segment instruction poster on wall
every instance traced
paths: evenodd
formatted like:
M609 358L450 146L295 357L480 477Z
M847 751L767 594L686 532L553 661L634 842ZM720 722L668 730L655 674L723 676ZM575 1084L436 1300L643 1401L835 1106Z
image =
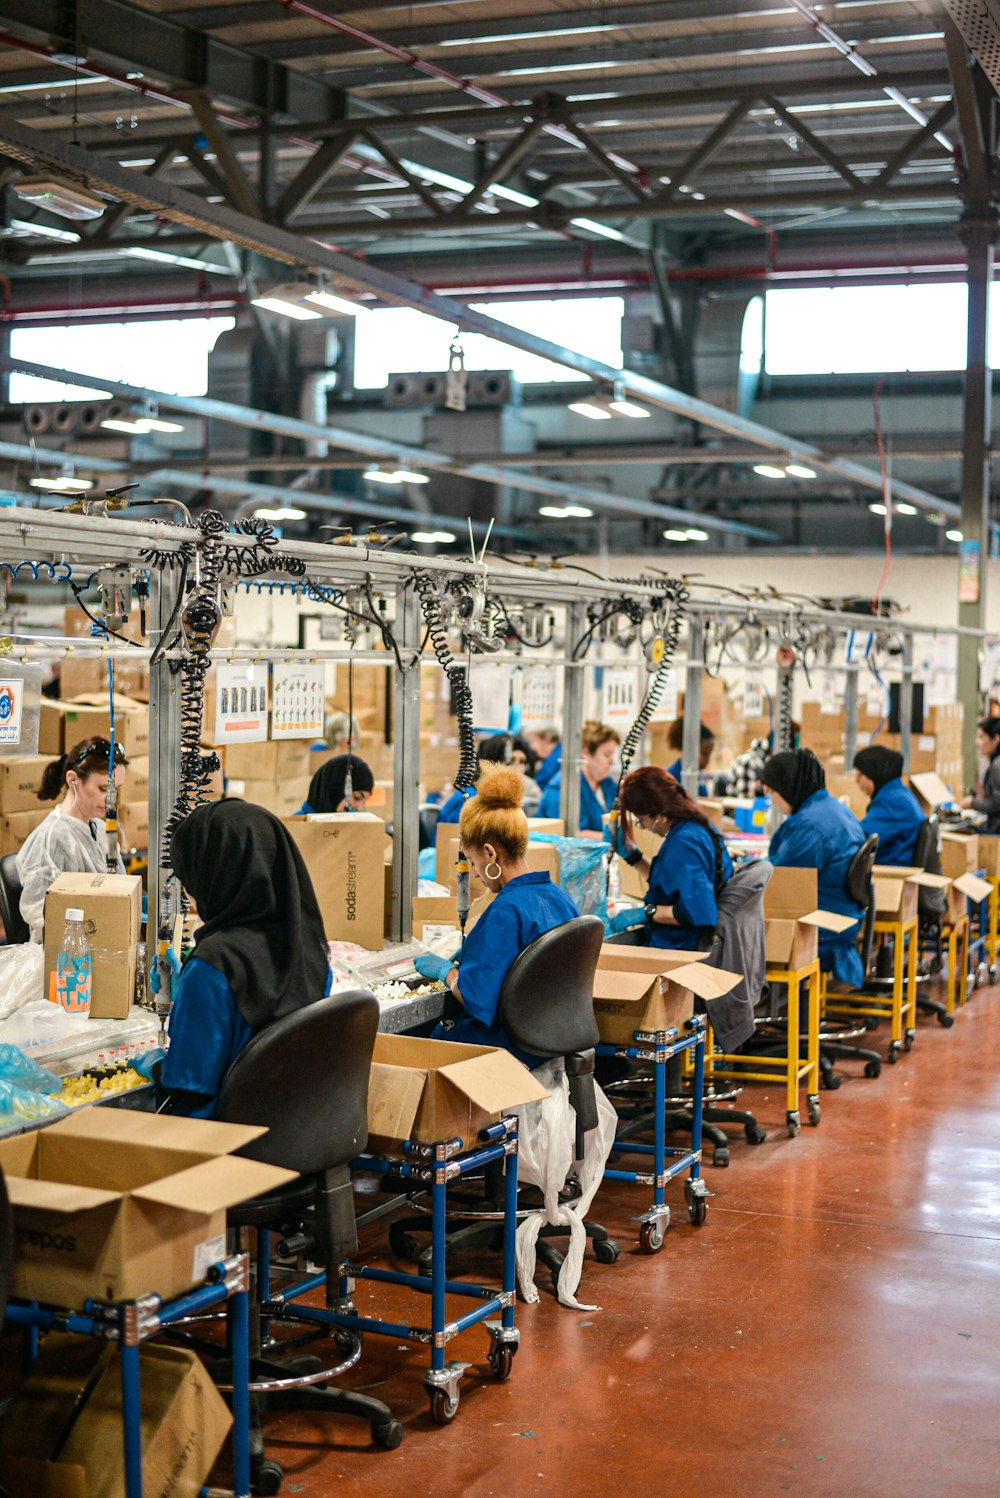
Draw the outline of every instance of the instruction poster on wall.
M215 744L262 742L268 737L268 664L247 662L229 666L220 665L216 668L217 682L215 701Z
M468 672L468 682L473 701L473 724L476 731L497 733L507 731L510 709L511 687L511 670L509 666L490 663L473 663Z
M765 697L763 680L759 673L747 671L744 684L743 711L744 719L762 718L765 714Z
M630 724L637 715L636 673L634 668L604 668L602 680L601 721L612 726L623 723Z
M24 683L20 680L5 679L0 681L0 745L19 745L21 741L21 731Z
M321 664L305 665L275 665L273 669L272 692L272 739L322 739L324 727L325 666Z
M558 723L557 708L557 670L539 666L526 668L522 671L521 694L521 730L525 733L537 732Z

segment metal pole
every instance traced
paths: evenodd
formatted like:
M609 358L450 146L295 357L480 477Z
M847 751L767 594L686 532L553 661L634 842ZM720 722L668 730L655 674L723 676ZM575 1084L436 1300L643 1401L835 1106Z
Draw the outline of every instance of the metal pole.
M588 627L586 605L573 603L567 610L566 649L566 660L564 664L564 699L562 741L563 745L561 781L560 812L567 836L576 835L579 829L581 740L585 711L585 697L589 668L573 663L574 652Z
M844 692L844 725L843 746L844 768L845 773L851 773L855 754L857 750L858 722L858 670L856 666L850 668L846 674Z
M152 666L150 673L150 748L148 914L147 921L147 961L150 971L156 963L161 984L156 1003L161 1013L170 1008L170 970L165 961L157 962L157 944L161 922L165 918L164 895L166 872L161 867L164 828L177 796L180 777L180 691L165 659ZM176 598L178 580L174 574L153 568L150 575L150 644L155 648L169 621Z
M987 567L990 537L989 457L992 379L988 364L988 330L989 302L998 222L995 209L989 203L970 204L958 228L966 248L968 297L967 364L964 389L962 478L961 482L962 532L958 613L960 626L979 629L985 628ZM964 704L963 757L967 784L973 784L977 775L975 728L979 703L979 641L973 637L959 635L957 697Z
M704 653L704 618L699 612L692 612L688 619L688 659L686 671L683 723L682 756L682 779L684 787L692 798L697 798L700 774L699 760L700 742L702 676Z
M913 635L906 631L902 636L900 700L899 717L900 751L903 758L903 774L909 774L911 755L913 679Z
M391 934L394 942L408 942L412 933L412 902L418 889L419 807L420 706L420 664L414 664L407 670L395 672L394 755L394 791ZM418 652L420 644L420 606L416 592L401 581L396 590L396 635L404 661L408 651Z

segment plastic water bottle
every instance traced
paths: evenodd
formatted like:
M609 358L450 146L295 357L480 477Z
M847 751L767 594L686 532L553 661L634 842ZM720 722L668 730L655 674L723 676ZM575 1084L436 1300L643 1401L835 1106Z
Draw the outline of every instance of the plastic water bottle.
M92 979L92 957L89 943L83 929L84 911L72 908L66 910L66 922L61 945L56 960L56 991L58 1003L70 1014L89 1015L91 1003Z

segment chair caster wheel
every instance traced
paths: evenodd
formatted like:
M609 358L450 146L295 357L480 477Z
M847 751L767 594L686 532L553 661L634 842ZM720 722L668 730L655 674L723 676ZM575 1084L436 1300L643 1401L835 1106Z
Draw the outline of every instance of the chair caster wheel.
M881 1061L868 1061L865 1066L865 1076L871 1078L876 1078L880 1075L881 1069Z
M791 1138L797 1137L801 1128L801 1122L798 1112L788 1112L786 1119L787 1134Z
M403 1425L398 1421L392 1420L381 1424L371 1426L372 1443L381 1450L393 1450L399 1446L403 1437Z
M995 964L991 964L988 973L990 985L996 985L996 984L1000 978L1000 968Z
M459 1396L451 1397L442 1389L435 1389L430 1396L430 1412L435 1423L442 1425L452 1422L459 1411Z
M937 1017L940 1025L944 1028L950 1028L954 1025L955 1017L953 1013L945 1011L939 1013Z
M714 1149L712 1162L714 1167L723 1168L728 1167L730 1160L730 1152L728 1146L718 1146Z
M639 1247L643 1253L650 1254L658 1252L663 1245L665 1237L662 1220L658 1218L652 1221L646 1222L641 1225L639 1236Z
M595 1257L599 1263L612 1264L616 1262L620 1255L620 1247L618 1243L610 1239L595 1241L593 1245Z
M275 1495L280 1491L284 1475L283 1470L276 1462L265 1459L253 1468L251 1486L254 1494L266 1498L270 1495Z
M908 1053L912 1050L915 1037L915 1031L911 1029L905 1032L903 1046L904 1050Z
M891 1064L896 1064L901 1053L901 1043L897 1041L891 1041L887 1049L887 1061Z
M755 1146L761 1144L766 1141L767 1135L766 1130L757 1124L751 1125L749 1124L745 1126L745 1136L748 1144Z
M821 1072L821 1086L826 1090L838 1090L842 1083L842 1078L834 1072L827 1074Z
M404 1231L394 1231L393 1225L389 1228L389 1243L393 1255L398 1258L412 1258L416 1256L417 1248L417 1241L412 1235Z
M492 1375L499 1382L504 1382L510 1377L515 1349L510 1343L498 1345L494 1350L489 1353L488 1360Z
M708 1206L707 1198L703 1195L698 1195L688 1201L688 1213L691 1223L698 1228L703 1225L706 1218Z
M814 1127L819 1125L821 1121L821 1105L819 1099L810 1099L808 1103L808 1117L810 1125Z

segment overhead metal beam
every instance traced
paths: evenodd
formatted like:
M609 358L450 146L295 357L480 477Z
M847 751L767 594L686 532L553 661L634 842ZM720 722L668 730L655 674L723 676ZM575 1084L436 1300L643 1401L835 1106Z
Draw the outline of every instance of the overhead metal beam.
M339 136L329 139L311 156L285 188L277 203L276 216L278 222L285 223L309 203L357 140L358 132L355 127Z
M86 56L106 58L129 70L139 70L179 86L205 89L212 97L254 111L329 122L346 115L344 93L305 73L220 41L202 31L178 24L174 19L119 0L45 0L0 0L0 20L44 43L60 40Z
M755 99L749 98L738 101L732 108L671 175L672 179L666 192L658 195L658 200L665 203L672 199L682 185L686 185L691 177L714 156L724 142L753 106Z
M227 190L226 195L240 211L253 217L260 217L260 205L226 133L222 128L204 91L199 88L184 91L183 96L197 119L216 158L217 166L225 182Z
M813 463L867 487L882 490L881 473L852 462L831 458L817 447L720 408L633 371L619 369L550 342L350 256L268 224L262 223L111 163L67 142L8 120L0 119L0 151L29 165L51 167L192 228L202 229L212 238L231 241L292 266L326 271L346 288L430 313L469 332L478 332L577 371L609 387L619 383L638 399L737 438L758 444L808 464ZM913 486L893 483L894 493L924 508L942 509L939 498ZM464 471L468 475L509 485L513 469L499 475ZM638 501L621 501L621 509L639 513ZM618 508L620 502L603 497L600 508ZM300 435L329 437L323 427ZM645 512L658 517L663 512L651 505ZM716 529L734 529L727 523L718 521Z
M955 111L955 103L953 99L941 105L928 119L926 124L913 134L888 160L885 167L871 185L880 189L889 183L904 165L913 160L927 142L949 123ZM855 156L855 163L859 159Z
M765 96L764 101L788 129L801 138L816 156L840 176L849 188L856 190L864 184L842 159L794 113L772 94Z

